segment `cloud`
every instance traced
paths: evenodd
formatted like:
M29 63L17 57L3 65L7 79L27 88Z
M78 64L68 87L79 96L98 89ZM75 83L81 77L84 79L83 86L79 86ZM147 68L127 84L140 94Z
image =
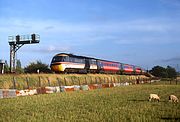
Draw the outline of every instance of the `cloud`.
M70 50L70 47L65 46L61 47L53 46L52 45L48 47L46 51L45 49L45 52L66 52Z
M47 30L50 30L56 28L53 26L48 26L43 29Z
M52 39L60 41L66 44L67 45L83 45L94 44L100 41L108 40L111 41L118 42L115 44L119 44L126 43L124 44L139 43L160 43L177 41L177 37L179 40L179 36L175 36L173 35L173 41L170 36L173 34L175 34L171 32L175 32L179 33L180 32L180 28L179 21L174 20L174 19L161 18L157 18L149 19L150 18L141 19L126 21L109 21L100 23L92 22L82 23L64 22L56 20L29 20L17 18L5 19L7 18L1 18L0 21L0 32L4 33L13 34L22 34L37 33L41 35L41 37L44 37L44 41L50 42L46 39ZM57 41L51 42L55 44ZM67 41L62 41L62 40L66 40Z
M167 63L170 62L180 62L180 57L172 57L174 58L164 59L161 61L166 63L167 61Z
M71 47L66 46L60 47L53 45L49 45L51 46L45 46L33 49L26 49L26 52L30 52L34 51L38 53L54 53L65 52L69 52L71 48Z
M128 31L146 31L163 32L170 29L174 29L175 26L176 28L176 24L179 25L178 21L174 26L173 23L175 22L169 23L170 22L162 19L154 18L156 19L142 19L127 21L123 22L125 21L117 22L111 21L103 23L73 23L63 22L56 20L39 20L33 21L35 20L29 20L14 18L8 19L8 20L1 18L0 23L1 28L0 31L11 31L11 29L18 30L27 30L27 29L31 31L35 30L36 31L41 31L43 32L48 30L51 32L65 32L69 33L74 32L108 32L121 31L119 32Z
M180 1L178 0L159 0L164 4L174 6L180 7Z

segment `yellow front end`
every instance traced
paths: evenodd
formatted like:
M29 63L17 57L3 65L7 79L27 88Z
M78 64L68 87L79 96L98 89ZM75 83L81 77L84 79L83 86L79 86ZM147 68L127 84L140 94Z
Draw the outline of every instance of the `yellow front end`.
M54 64L52 65L51 66L51 70L55 72L64 72L65 68L64 64Z

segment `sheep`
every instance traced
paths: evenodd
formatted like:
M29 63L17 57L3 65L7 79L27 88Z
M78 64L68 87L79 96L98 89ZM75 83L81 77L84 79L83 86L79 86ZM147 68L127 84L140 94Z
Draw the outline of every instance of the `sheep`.
M156 94L150 94L149 99L150 102L153 98L153 100L157 100L159 102L160 101L160 97Z
M179 102L178 98L174 95L170 95L169 98L169 102L179 103L177 102Z

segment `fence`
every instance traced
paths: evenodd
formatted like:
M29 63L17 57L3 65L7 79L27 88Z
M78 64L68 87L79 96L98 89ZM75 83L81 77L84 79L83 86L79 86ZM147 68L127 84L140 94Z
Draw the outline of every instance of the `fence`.
M16 89L22 89L20 88L26 89L42 87L49 86L49 87L54 86L63 86L80 85L78 86L82 85L99 84L107 84L120 83L122 84L126 83L133 84L150 83L151 81L150 79L144 78L134 79L130 78L128 79L124 79L112 77L74 77L68 78L56 77L56 80L51 80L51 78L49 77L43 78L45 77L38 76L38 77L36 82L32 82L35 80L31 80L31 78L30 77L26 77L24 81L20 83L19 81L18 83L16 77L13 77L12 82L13 86L10 87Z

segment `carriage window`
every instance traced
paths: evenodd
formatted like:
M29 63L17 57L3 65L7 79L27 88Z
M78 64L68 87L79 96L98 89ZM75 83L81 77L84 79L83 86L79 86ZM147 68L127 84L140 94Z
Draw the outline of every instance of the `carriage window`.
M85 60L80 58L73 58L73 61L71 62L80 63L85 63Z
M69 56L65 57L65 61L69 62L69 57L67 57Z
M53 58L52 62L64 62L68 60L68 57L61 56L57 56Z
M74 62L78 63L78 59L76 57L74 61Z
M90 60L90 64L96 64L96 60L92 59Z
M69 57L69 61L72 62L76 61L75 60L73 57Z

